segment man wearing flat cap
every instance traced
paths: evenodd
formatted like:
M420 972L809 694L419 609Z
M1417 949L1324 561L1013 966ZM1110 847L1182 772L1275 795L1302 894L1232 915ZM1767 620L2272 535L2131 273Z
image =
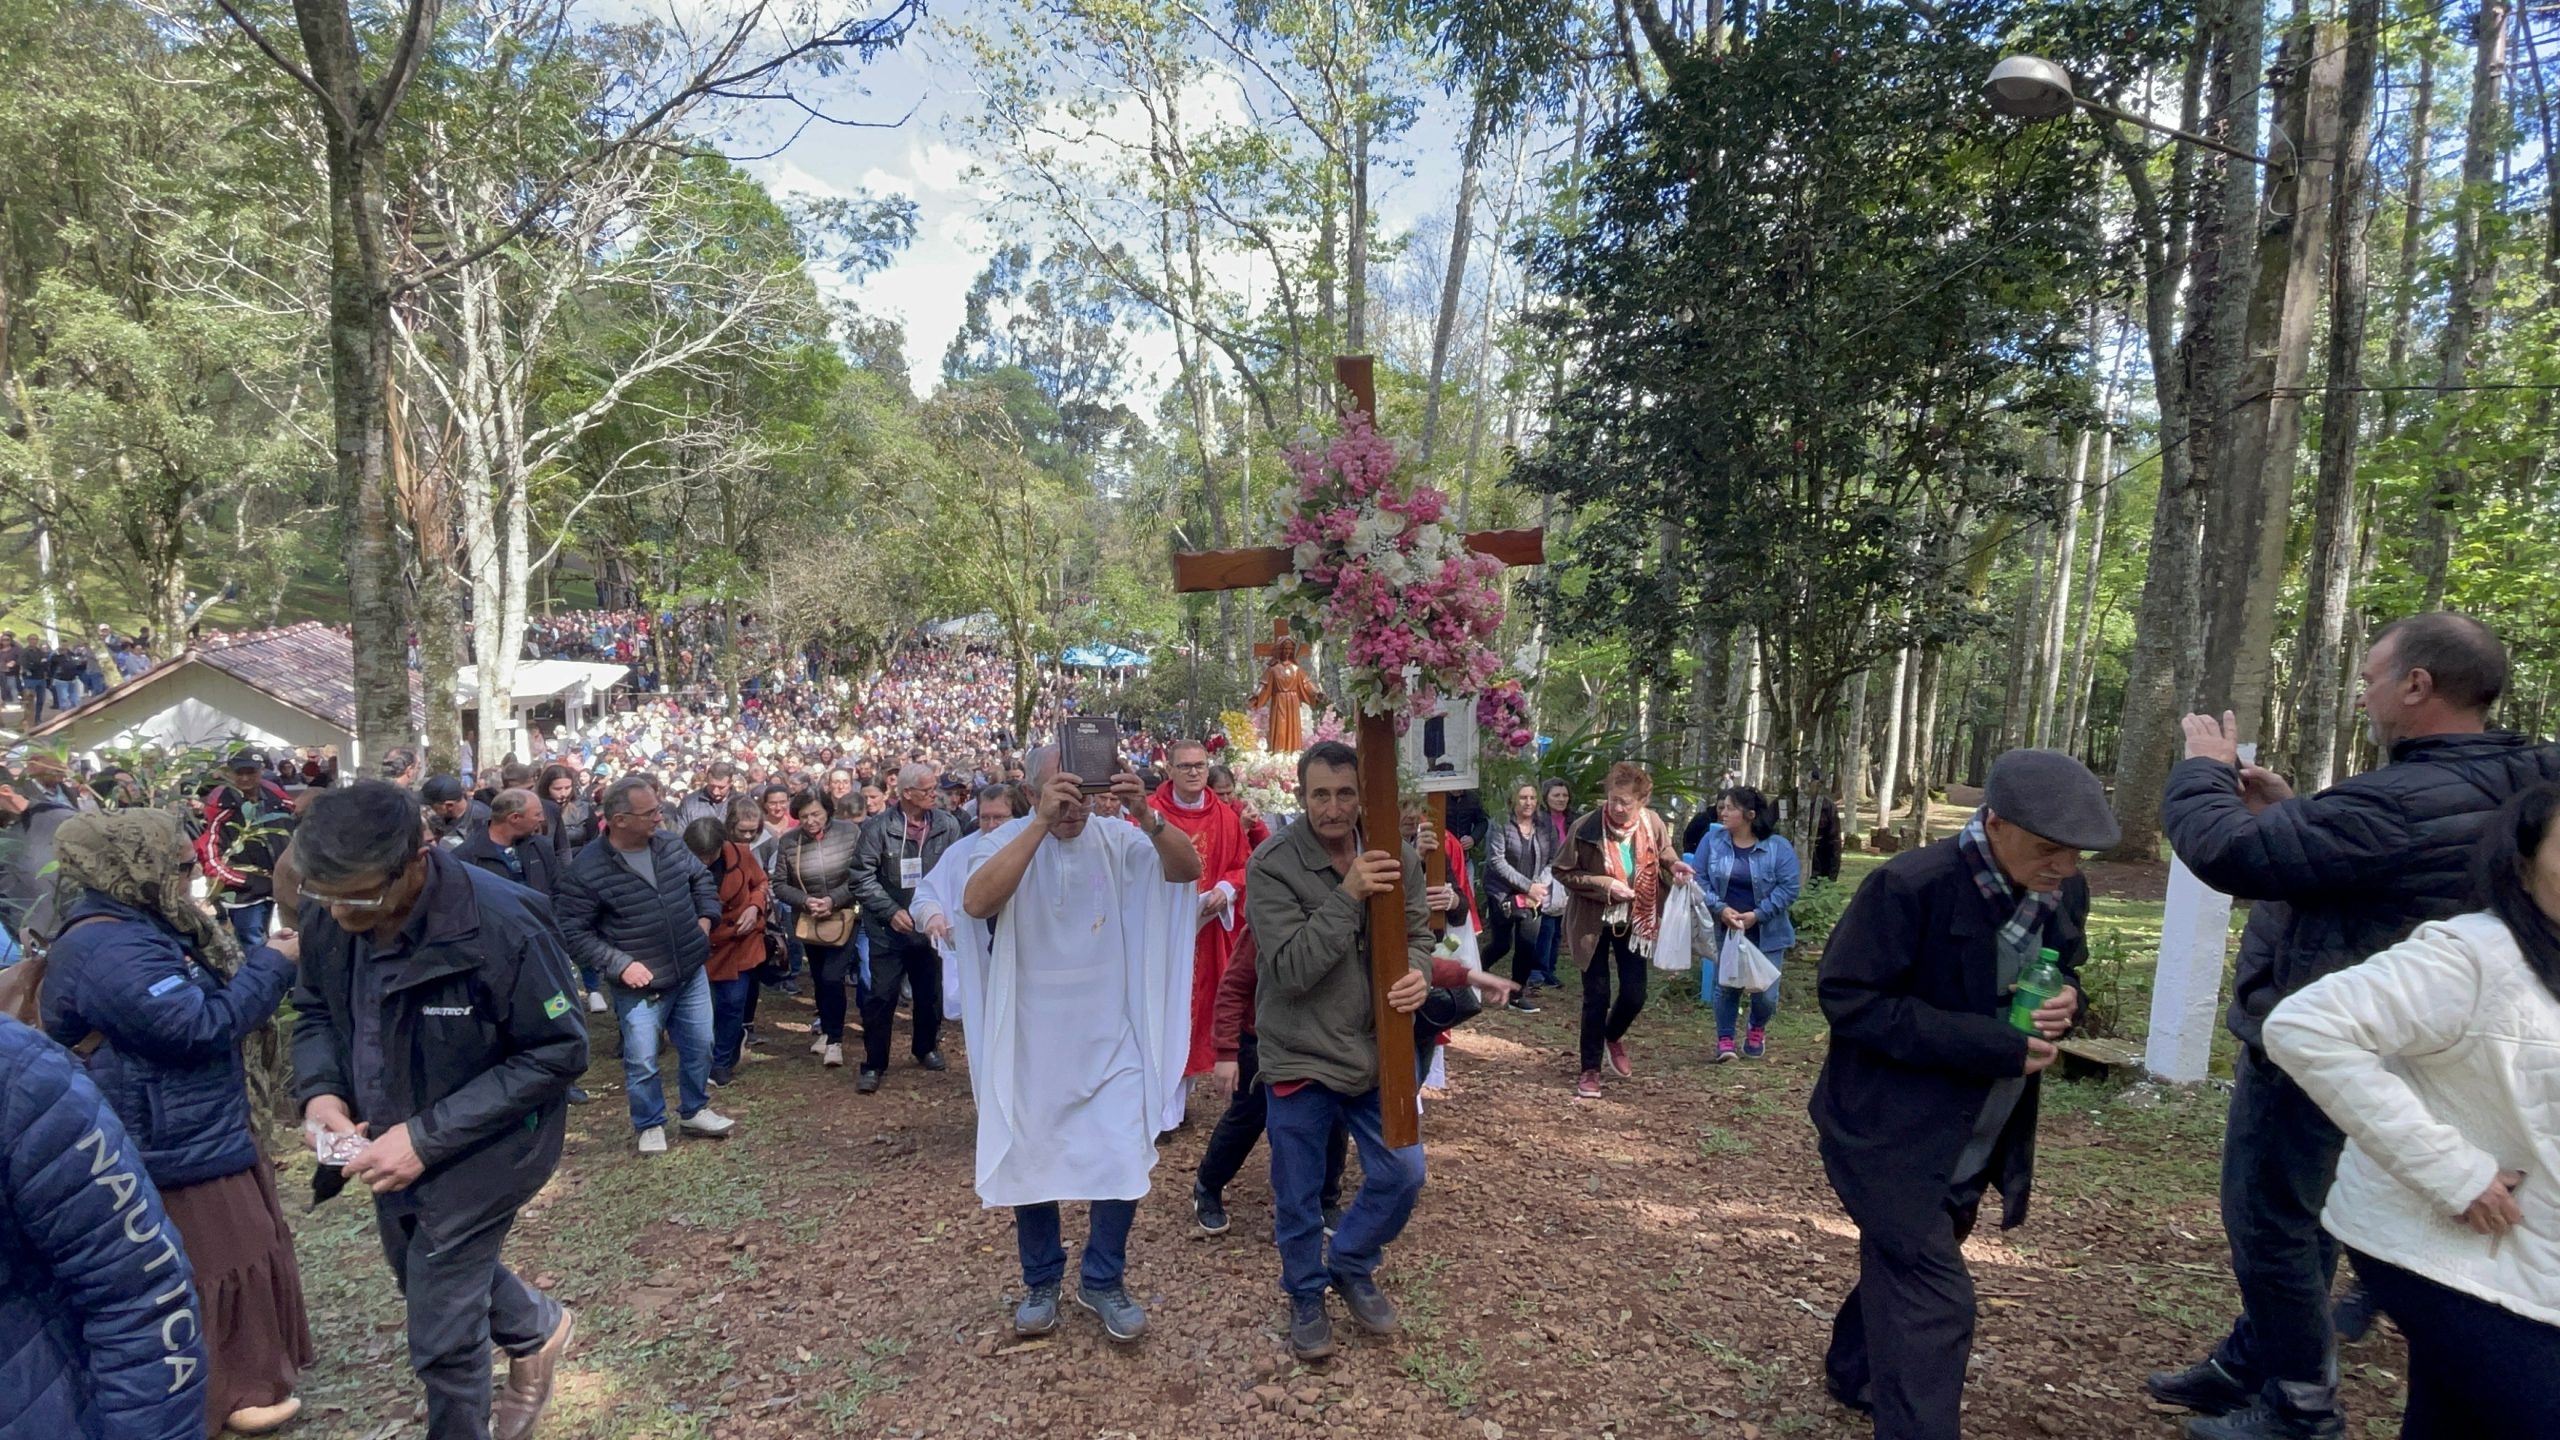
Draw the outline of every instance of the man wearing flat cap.
M1819 1001L1832 1029L1830 1051L1810 1105L1828 1178L1860 1233L1860 1279L1839 1308L1826 1365L1826 1386L1843 1404L1872 1415L1877 1440L1956 1440L1975 1317L1975 1292L1960 1250L1986 1191L2000 1192L2002 1229L2023 1222L2032 1167L2039 1073L2052 1063L2077 1010L2089 893L2077 870L2081 852L2113 846L2120 834L2100 781L2063 752L2018 749L1993 763L1982 807L1956 836L1894 858L1868 876L1832 933L1818 972ZM2034 1036L2010 1024L2013 992L2040 950L2053 950L2068 987L2033 1012Z

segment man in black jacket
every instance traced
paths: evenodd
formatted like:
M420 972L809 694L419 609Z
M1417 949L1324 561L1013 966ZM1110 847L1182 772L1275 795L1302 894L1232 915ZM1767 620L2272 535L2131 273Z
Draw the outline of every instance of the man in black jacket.
M302 817L295 848L302 884L293 1053L296 1093L307 1119L333 1135L364 1135L370 1141L342 1166L345 1179L371 1189L386 1254L406 1302L411 1365L426 1387L429 1440L523 1440L539 1420L573 1327L569 1312L507 1271L500 1254L518 1209L546 1184L562 1152L566 1090L587 1064L588 1044L567 954L524 894L427 845L413 794L376 780L314 797ZM493 1341L511 1356L508 1379L492 1415L489 1349Z
M2259 1027L2276 1002L2313 981L2395 945L2421 923L2474 908L2468 880L2473 849L2492 813L2515 792L2560 776L2560 750L2511 734L2485 734L2486 717L2509 677L2506 650L2491 630L2467 616L2435 612L2403 619L2377 634L2362 664L2359 704L2388 764L2301 799L2274 773L2239 761L2230 717L2187 716L2187 758L2170 773L2163 802L2163 825L2179 858L2212 888L2255 903L2241 942L2227 1027L2241 1040L2225 1138L2220 1197L2243 1312L2214 1354L2184 1371L2151 1376L2154 1398L2203 1412L2187 1429L2197 1440L2331 1440L2346 1433L2338 1402L2329 1296L2337 1249L2318 1221L2344 1143L2340 1130L2263 1052Z
M2039 1073L2052 1063L2076 1013L2089 893L2077 871L2080 851L2107 848L2120 838L2100 781L2060 751L2018 750L1993 763L1982 807L1958 835L1892 859L1865 880L1831 936L1819 967L1819 997L1833 1042L1810 1106L1827 1175L1860 1234L1860 1278L1837 1312L1826 1367L1826 1387L1846 1406L1873 1414L1877 1440L1959 1440L1962 1395L1975 1318L1975 1292L1960 1250L1987 1190L2000 1192L2002 1229L2023 1222L2032 1175ZM2031 1013L2033 1034L2012 1023L2019 976L2051 950L2068 985Z
M545 835L546 817L539 798L530 789L508 789L497 792L489 804L490 818L486 827L454 852L456 858L531 889L548 901L556 895L559 862L556 851Z
M869 941L869 987L862 1006L865 1059L856 1087L861 1094L876 1092L888 1063L890 1041L902 980L913 987L912 1052L922 1068L940 1072L946 1066L937 1049L943 1006L940 960L909 910L918 884L963 832L956 818L935 806L937 774L929 764L910 763L898 772L899 804L866 821L855 855L851 879Z
M662 1031L672 1037L679 1059L679 1129L688 1136L725 1138L735 1123L709 1107L712 1011L708 976L709 930L721 915L716 881L676 834L661 829L662 803L654 778L635 774L610 786L601 805L606 832L580 850L560 879L554 910L572 957L606 977L622 1032L623 1062L632 1120L641 1154L659 1154L667 1150L665 1097L658 1067Z

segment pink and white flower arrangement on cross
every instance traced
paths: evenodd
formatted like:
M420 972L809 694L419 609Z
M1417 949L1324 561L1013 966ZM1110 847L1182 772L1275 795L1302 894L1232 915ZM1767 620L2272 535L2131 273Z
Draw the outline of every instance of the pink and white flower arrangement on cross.
M1441 521L1450 508L1445 493L1427 484L1401 485L1392 477L1397 455L1365 414L1352 413L1329 446L1292 446L1287 459L1298 480L1298 503L1280 537L1291 548L1294 572L1279 579L1280 607L1300 628L1340 639L1351 704L1359 713L1394 716L1400 726L1430 714L1444 696L1475 696L1484 742L1515 753L1531 744L1525 697L1517 680L1501 679L1502 658L1493 643L1504 616L1499 560L1469 551L1459 533Z

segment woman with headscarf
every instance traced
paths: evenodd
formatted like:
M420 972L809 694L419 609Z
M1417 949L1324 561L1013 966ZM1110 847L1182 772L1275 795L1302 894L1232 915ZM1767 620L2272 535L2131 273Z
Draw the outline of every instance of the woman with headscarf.
M88 1054L88 1072L126 1127L195 1268L209 1372L205 1433L262 1434L289 1422L301 1409L293 1393L299 1370L314 1357L291 1239L259 1140L242 1043L274 1016L293 974L292 937L249 951L189 893L197 862L175 817L158 810L129 810L73 818L57 833L53 934L43 1008L44 1029L58 1042Z

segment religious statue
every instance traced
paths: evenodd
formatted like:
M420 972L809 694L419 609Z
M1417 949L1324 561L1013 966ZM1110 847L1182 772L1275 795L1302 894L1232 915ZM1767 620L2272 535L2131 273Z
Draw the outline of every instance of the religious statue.
M1304 722L1300 706L1321 707L1326 699L1310 677L1295 661L1296 647L1294 640L1280 637L1267 648L1271 658L1259 688L1247 701L1248 707L1267 707L1267 718L1263 727L1265 748L1276 754L1295 754L1304 748Z

